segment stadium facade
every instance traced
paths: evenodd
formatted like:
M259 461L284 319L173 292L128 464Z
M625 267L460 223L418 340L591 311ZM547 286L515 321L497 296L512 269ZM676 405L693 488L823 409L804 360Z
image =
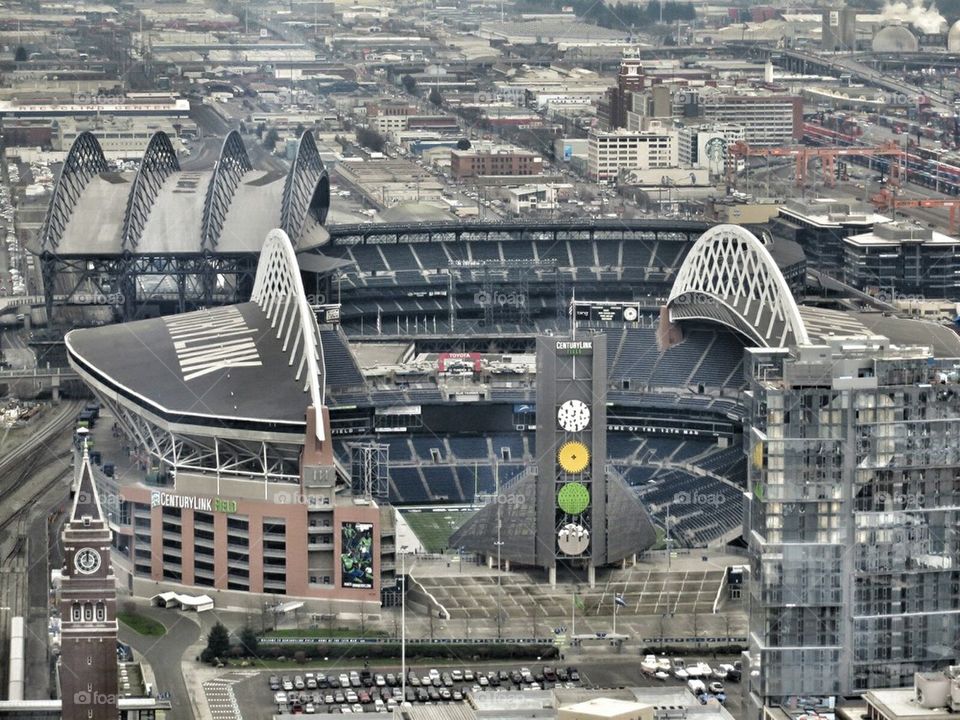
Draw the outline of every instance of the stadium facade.
M381 572L392 573L392 517L371 498L339 492L325 399L323 344L314 314L306 299L293 246L282 229L270 233L261 254L251 300L238 305L71 332L65 336L69 360L140 452L140 471L96 470L102 496L114 499L117 511L112 514L117 576L135 594L151 596L162 590L216 591L224 604L250 608L263 593L380 607Z

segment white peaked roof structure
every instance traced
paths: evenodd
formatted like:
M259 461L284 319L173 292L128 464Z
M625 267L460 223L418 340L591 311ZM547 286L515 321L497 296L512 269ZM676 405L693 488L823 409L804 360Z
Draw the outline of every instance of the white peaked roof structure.
M324 402L324 364L322 343L315 315L307 300L295 252L290 239L283 230L275 229L269 233L261 253L251 300L260 307L288 359L289 366L295 370L295 379L303 382L304 392L308 394L313 411L318 414L315 423L317 440L325 440L321 413Z
M70 363L131 437L135 437L164 467L202 471L214 466L222 476L297 479L305 430L314 433L318 442L327 440L323 416L326 376L321 332L304 290L293 244L283 229L270 230L262 247L250 301L170 316L71 331L64 337Z
M736 330L763 347L775 347L810 344L810 340L797 304L776 262L765 246L749 231L737 225L718 225L708 230L698 239L682 264L668 299L667 307L672 321L691 319L714 321Z

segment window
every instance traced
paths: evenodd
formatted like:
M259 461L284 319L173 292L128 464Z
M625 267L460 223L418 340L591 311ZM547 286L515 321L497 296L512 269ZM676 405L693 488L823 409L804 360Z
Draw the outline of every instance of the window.
M91 603L85 603L84 606L84 621L93 621L93 607Z
M96 618L98 622L106 622L106 611L105 606L102 602L97 604L96 609Z
M71 619L76 622L81 620L81 607L79 603L74 603L72 607Z

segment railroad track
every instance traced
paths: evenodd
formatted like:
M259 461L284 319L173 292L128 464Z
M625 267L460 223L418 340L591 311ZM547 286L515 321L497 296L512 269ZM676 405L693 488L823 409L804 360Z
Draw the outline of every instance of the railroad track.
M33 455L44 450L52 439L72 425L83 403L78 401L66 401L57 407L53 415L45 421L39 431L32 436L13 451L5 454L0 461L0 479L12 469ZM0 494L0 500L4 497Z
M0 512L7 511L0 519L0 537L6 545L12 537L13 543L0 557L0 657L5 657L8 649L10 619L19 615L29 620L31 609L28 594L28 577L35 568L31 565L29 533L31 512L39 501L49 496L58 486L62 487L64 500L68 497L69 484L64 477L70 474L70 439L63 436L70 428L82 403L69 402L60 407L50 416L42 419L36 433L11 453L6 453L0 463ZM0 696L6 692L8 667L6 662L0 662ZM33 564L46 575L48 563Z

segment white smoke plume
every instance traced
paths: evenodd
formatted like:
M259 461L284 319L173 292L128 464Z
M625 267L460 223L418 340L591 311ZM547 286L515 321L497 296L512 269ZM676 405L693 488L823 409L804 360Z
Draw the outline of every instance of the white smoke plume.
M901 0L894 2L887 2L882 11L882 16L885 21L899 21L906 25L911 25L922 33L931 34L944 32L947 22L937 9L935 3L931 4L929 8L925 8L922 0L910 0L909 4Z

